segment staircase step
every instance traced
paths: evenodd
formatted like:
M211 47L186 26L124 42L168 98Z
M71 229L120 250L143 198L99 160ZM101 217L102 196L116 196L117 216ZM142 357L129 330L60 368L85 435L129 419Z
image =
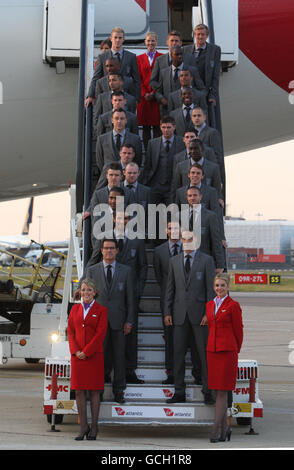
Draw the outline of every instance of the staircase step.
M124 397L127 402L140 402L144 401L153 402L155 401L164 403L167 399L172 397L174 393L174 385L152 384L141 384L137 385L133 384L128 384L124 392ZM203 401L203 395L201 391L201 386L189 384L186 388L186 402L199 402ZM103 399L103 402L113 401L112 384L105 384Z
M138 339L137 341L138 347L143 346L164 346L165 344L164 335L163 331L158 330L150 331L146 330L140 331L139 329L138 334Z
M142 330L145 329L155 330L159 330L163 331L163 327L162 316L160 313L150 313L140 312L138 316L138 329Z
M143 295L140 299L140 307L144 312L155 313L159 313L161 312L160 305L160 297L158 296L152 295L154 296L149 295L147 296Z
M139 363L136 370L136 374L139 379L143 380L147 383L154 383L161 384L163 380L167 380L167 374L165 368L160 365L155 364L149 365L141 364ZM185 379L186 383L190 382L190 383L194 382L194 378L192 375L192 370L191 366L187 364L185 371Z
M161 402L129 402L124 404L120 404L113 402L102 402L100 407L99 420L99 424L106 424L117 425L121 424L138 425L197 425L208 425L213 423L214 419L214 406L208 406L201 402L190 402L175 404L168 404ZM88 406L88 416L90 414L89 405Z
M146 296L150 296L148 295L155 296L160 296L161 290L159 285L156 280L148 279L147 279L144 286L143 295Z
M164 369L165 365L165 348L163 347L156 347L151 348L145 347L138 347L138 351L137 356L138 364L143 365L150 364L154 364L161 365ZM186 355L186 365L189 366L191 365L191 355L189 350Z

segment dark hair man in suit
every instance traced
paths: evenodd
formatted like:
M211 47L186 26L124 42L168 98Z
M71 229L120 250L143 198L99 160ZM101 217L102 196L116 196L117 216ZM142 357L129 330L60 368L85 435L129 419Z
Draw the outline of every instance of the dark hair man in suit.
M185 402L185 356L189 344L191 331L201 361L202 389L205 404L212 404L213 400L210 391L208 390L207 375L206 348L208 333L205 311L206 302L214 298L213 283L215 267L212 257L202 252L196 247L198 243L193 232L182 231L182 237L183 251L178 255L170 259L165 301L164 321L166 326L173 325L174 370L175 388L174 396L166 402L169 403Z
M118 252L118 245L116 240L107 238L102 241L101 247L102 257L102 261L89 267L86 271L85 276L95 282L98 292L97 301L108 309L108 328L104 343L105 373L109 376L112 369L114 370L113 385L113 392L115 400L119 403L124 403L124 397L123 392L126 387L126 363L125 359L126 337L131 331L135 315L135 303L132 271L130 267L117 262L116 259Z

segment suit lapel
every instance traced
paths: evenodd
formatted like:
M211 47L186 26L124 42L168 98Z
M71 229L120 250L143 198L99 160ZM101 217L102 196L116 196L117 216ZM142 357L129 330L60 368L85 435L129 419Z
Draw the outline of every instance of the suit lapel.
M197 260L199 256L199 251L197 250L193 260L193 263L191 267L189 275L187 279L187 286L189 286L190 282L192 277L196 277L194 275L195 269L196 271Z
M116 263L114 275L112 281L110 288L110 294L113 291L114 287L117 283L117 281L119 277L120 265L117 263Z
M220 306L218 310L215 315L216 318L220 316L222 312L222 310L226 309L227 306L230 300L229 294Z

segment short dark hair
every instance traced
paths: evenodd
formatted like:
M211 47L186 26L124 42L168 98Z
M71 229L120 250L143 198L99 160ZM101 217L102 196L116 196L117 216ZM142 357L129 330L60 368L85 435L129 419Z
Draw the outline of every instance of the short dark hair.
M180 32L176 30L172 30L168 33L168 37L167 35L168 39L170 36L178 36L182 41L182 36L181 32Z
M103 240L102 238L101 249L102 249L104 245L104 242L112 242L114 243L116 248L118 248L118 244L116 239L114 238L104 238Z
M176 125L175 119L171 116L163 116L160 122L160 124L170 123L174 125Z
M191 186L187 188L186 193L190 190L193 189L194 190L195 189L200 193L198 194L202 194L200 188L196 186Z
M121 108L120 108L116 110L115 109L112 113L112 117L115 113L119 112L123 112L125 115L126 116L127 116L126 113L125 109Z
M123 90L119 91L116 91L112 92L111 96L111 100L113 96L121 96L125 97L125 94Z
M122 195L123 197L125 194L123 188L119 187L112 187L109 191L109 195L112 192L116 192Z
M189 170L189 174L191 170L194 166L195 167L201 170L204 176L204 171L203 166L198 163L195 163L191 165Z
M120 162L114 161L110 163L107 167L106 173L109 171L107 170L111 170L120 171L122 174L122 168Z

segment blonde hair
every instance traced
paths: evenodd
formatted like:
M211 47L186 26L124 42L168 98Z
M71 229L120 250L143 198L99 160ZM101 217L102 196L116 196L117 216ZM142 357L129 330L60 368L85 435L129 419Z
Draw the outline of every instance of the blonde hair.
M146 33L145 39L150 36L154 37L157 41L158 40L158 36L156 32L150 31L148 33L147 31L147 35Z
M216 281L218 279L224 280L229 287L230 283L230 275L228 273L224 272L223 273L219 273L215 275L214 281Z
M120 27L114 27L111 32L111 36L109 37L111 37L113 33L122 33L125 37L125 31Z
M95 293L94 298L96 298L98 294L98 290L96 285L94 281L90 279L86 278L81 281L81 288L84 283L87 287L89 287L93 289Z

